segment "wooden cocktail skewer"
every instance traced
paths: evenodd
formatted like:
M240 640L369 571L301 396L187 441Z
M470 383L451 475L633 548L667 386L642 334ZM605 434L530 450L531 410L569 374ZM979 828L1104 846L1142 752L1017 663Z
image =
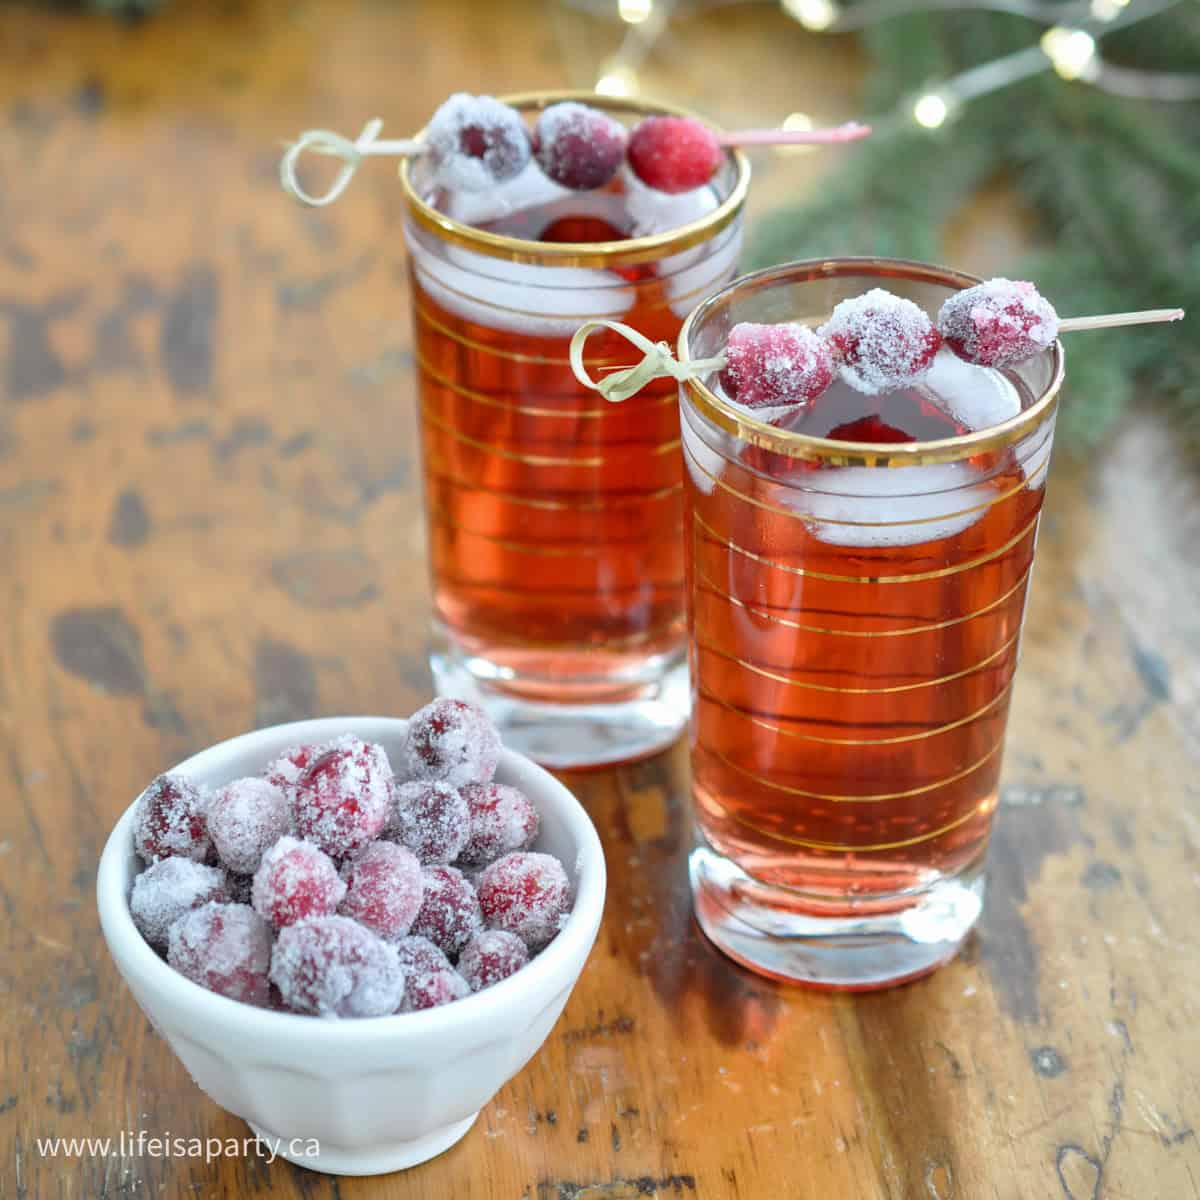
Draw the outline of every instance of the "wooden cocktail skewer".
M1058 333L1064 333L1156 323L1166 323L1182 320L1186 314L1182 308L1172 308L1108 314L1085 317L1061 319L1058 324Z
M290 143L280 163L280 183L287 193L311 206L329 205L342 194L364 158L375 156L418 157L429 154L431 147L420 139L379 139L383 121L375 118L367 122L357 139L352 140L333 131L321 129L306 130L294 143ZM807 130L763 129L713 134L720 147L771 145L836 145L856 141L869 135L872 127L856 122L850 122L836 127ZM327 192L316 197L305 191L298 179L296 165L301 154L307 150L341 159L344 164Z

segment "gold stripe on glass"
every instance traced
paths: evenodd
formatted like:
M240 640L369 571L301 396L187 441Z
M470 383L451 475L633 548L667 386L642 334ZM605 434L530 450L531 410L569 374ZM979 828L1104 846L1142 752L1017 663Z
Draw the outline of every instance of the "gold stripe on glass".
M1019 629L996 650L972 666L944 676L915 683L878 688L845 688L796 680L729 654L695 638L696 649L719 657L755 674L781 684L802 689L837 694L860 695L885 695L917 690L946 683L966 676L987 667L1017 643L1020 633Z
M1032 559L1012 588L997 599L980 609L967 614L932 623L893 630L873 631L845 630L806 624L781 616L745 602L717 586L706 574L694 567L696 578L703 584L705 589L758 618L790 628L805 632L835 636L874 638L909 636L935 631L967 622L984 615L1003 605L1025 585L1032 570Z
M1004 555L1032 532L1036 528L1040 513L1036 514L1015 536L998 548L976 558L947 568L894 576L845 576L782 564L746 549L738 544L721 536L693 510L694 521L716 542L766 567L799 576L837 583L898 584L924 581L949 577L988 563Z
M782 736L813 743L849 746L873 746L892 745L924 740L961 727L979 719L1000 705L1010 692L1013 682L1011 678L990 701L968 715L936 727L916 733L879 738L836 738L805 734L766 720L737 706L720 699L700 688L699 695L701 700L718 706L738 716L759 727Z

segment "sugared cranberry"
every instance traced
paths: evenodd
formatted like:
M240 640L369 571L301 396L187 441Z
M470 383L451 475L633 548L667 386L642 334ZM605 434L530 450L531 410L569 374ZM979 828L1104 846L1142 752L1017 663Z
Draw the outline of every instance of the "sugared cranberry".
M280 789L291 804L293 800L295 787L306 769L320 752L320 747L313 745L300 745L291 747L269 764L264 774L266 779Z
M726 365L721 374L722 385L731 398L741 405L752 408L807 404L822 394L834 380L835 366L829 343L808 327L795 324L770 325L739 323L731 330L726 347Z
M529 961L529 953L524 941L515 934L499 929L489 929L475 936L463 949L459 959L458 970L467 981L472 991L477 992L512 975Z
M473 886L459 870L446 866L431 866L424 869L424 894L421 907L411 928L411 933L429 939L450 958L455 958L465 943L482 928L483 921L479 900Z
M502 784L491 783L468 785L461 790L470 815L470 834L459 855L460 862L470 866L481 866L509 852L526 849L536 839L539 828L539 817L537 811L525 795L516 788Z
M212 848L207 828L205 813L206 799L194 783L181 776L161 775L152 782L138 800L134 818L134 842L137 853L148 864L167 857L178 856L204 862Z
M421 906L424 884L421 866L415 854L407 847L390 842L376 842L343 866L342 874L347 890L339 911L357 920L386 939L397 940L407 934Z
M168 962L172 967L197 984L226 997L265 1007L269 1001L268 971L271 959L271 937L269 928L259 915L246 905L209 902L184 914L170 928L168 939Z
M135 925L149 944L160 950L166 947L170 927L183 913L210 901L224 901L228 899L225 871L181 857L169 857L148 867L135 878L130 898L130 912Z
M1054 343L1058 330L1058 316L1053 306L1040 295L1032 282L996 278L955 293L941 307L938 324L944 340L959 357L981 366L996 367L1014 366L1033 357Z
M393 776L385 753L379 745L365 743L353 735L346 734L323 747L317 757L311 761L296 785L293 806L293 817L297 833L334 857L342 858L361 850L379 835L389 814Z
M519 112L492 97L456 93L448 98L436 111L426 130L426 138L437 184L453 191L480 192L515 177L529 163L531 148L528 133Z
M276 985L285 1003L293 1010L331 1017L371 1017L395 1013L403 999L405 976L394 947L358 922L342 916L313 917L286 927L278 933L270 965L270 980Z
M232 871L243 874L252 873L256 870L266 849L272 845L288 830L290 819L288 802L282 790L266 779L250 777L237 780L221 788L213 796L207 808L208 830L220 861Z
M470 815L467 802L456 788L440 780L410 781L395 788L395 810L386 834L410 849L426 865L445 864L454 860L462 850L470 832Z
M520 937L530 951L536 952L550 942L562 926L570 906L570 885L561 863L551 855L533 852L507 854L486 868L477 879L479 903L488 928L503 929Z
M397 946L398 957L405 972L405 994L399 1011L405 1012L428 1009L462 998L471 992L467 982L454 968L443 952L425 937L414 936L403 939Z
M941 336L925 312L913 302L876 288L861 296L841 301L834 309L829 321L817 331L832 343L840 374L854 389L869 395L881 394L914 385L928 372L941 343Z
M491 780L498 764L501 746L498 732L485 712L476 705L460 700L439 698L422 708L410 718L404 753L408 773L414 778L442 780L458 788L471 783L485 783Z
M560 185L575 190L587 190L603 186L614 176L625 157L627 133L623 125L598 109L576 102L562 102L548 107L538 116L533 137L534 155L545 174Z
M709 181L719 166L723 153L714 133L703 124L691 118L668 116L651 116L642 120L633 131L628 144L628 160L635 174L647 185L667 193L681 193L701 187Z
M289 925L302 919L333 914L345 895L346 886L332 860L315 845L284 835L266 852L255 874L252 889L253 909L275 928Z

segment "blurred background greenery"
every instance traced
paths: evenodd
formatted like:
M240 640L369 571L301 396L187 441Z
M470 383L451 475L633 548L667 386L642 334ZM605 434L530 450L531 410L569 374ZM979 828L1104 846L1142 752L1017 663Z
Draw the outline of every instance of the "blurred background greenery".
M986 0L783 0L779 7L815 39L857 38L867 57L861 112L850 114L873 122L876 135L796 199L773 193L771 210L754 214L748 268L813 255L880 253L937 260L946 257L946 232L966 204L983 192L1001 186L1025 221L1025 247L1004 273L1033 279L1065 316L1178 304L1200 315L1200 5L1193 0ZM1169 404L1180 437L1200 444L1200 339L1171 325L1105 338L1103 353L1078 353L1070 361L1072 403L1063 411L1071 445L1093 445L1141 393ZM770 0L548 0L548 8L580 11L626 28L614 54L594 68L601 89L636 91L641 71L672 51L674 30L701 11L735 7L739 26L760 19ZM167 0L80 0L129 20L144 17ZM559 41L572 50L559 14Z

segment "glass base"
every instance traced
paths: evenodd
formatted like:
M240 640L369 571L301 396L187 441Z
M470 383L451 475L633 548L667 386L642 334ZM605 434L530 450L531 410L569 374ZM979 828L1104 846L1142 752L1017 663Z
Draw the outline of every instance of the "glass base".
M761 883L701 839L688 860L695 914L702 930L719 949L745 967L772 978L825 989L855 991L876 990L910 981L930 972L953 957L981 914L985 885L982 857L954 876L941 876L924 888L893 897L870 897L871 912L847 914L848 903L839 904L838 911L822 915L819 902L789 889Z
M672 745L686 725L690 701L687 663L683 647L631 662L629 655L622 655L618 669L560 679L525 673L464 648L445 629L435 627L430 666L437 694L471 701L484 707L499 730L505 745L552 769L599 768L649 757ZM605 662L603 652L590 652L586 660L595 667Z

